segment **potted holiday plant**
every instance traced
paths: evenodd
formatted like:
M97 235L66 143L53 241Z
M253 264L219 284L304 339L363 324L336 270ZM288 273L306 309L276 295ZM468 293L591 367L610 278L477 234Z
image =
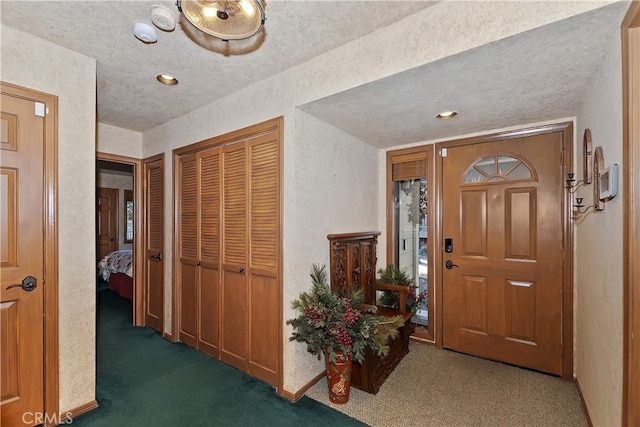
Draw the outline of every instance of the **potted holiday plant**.
M385 269L379 269L377 283L391 285L382 290L378 298L378 304L382 306L389 307L396 309L400 309L400 293L395 286L403 286L407 289L403 311L411 311L414 315L419 308L420 304L427 298L427 292L426 290L418 294L414 279L407 273L405 269L400 269L392 265L388 265Z
M334 403L347 403L349 395L352 361L361 363L367 350L371 350L382 356L389 353L388 341L398 336L398 328L404 324L400 316L390 317L375 315L376 307L362 304L364 291L354 289L347 295L341 295L331 290L327 283L325 267L313 264L311 273L312 289L302 293L292 303L292 308L298 311L299 316L286 322L294 327L290 341L306 342L308 351L319 358L322 353L325 357L330 400Z

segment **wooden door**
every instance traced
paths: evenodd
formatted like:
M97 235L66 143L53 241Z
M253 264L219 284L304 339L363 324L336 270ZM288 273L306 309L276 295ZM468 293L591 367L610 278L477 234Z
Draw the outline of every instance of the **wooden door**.
M202 351L216 358L220 358L219 345L220 311L220 224L220 149L213 149L198 154L199 176L199 237L198 280L198 325L197 348Z
M219 149L213 149L200 153L181 156L178 160L179 199L177 203L179 238L180 310L180 341L219 359L219 338L220 316L219 302L220 248L220 184Z
M221 161L223 173L222 198L222 247L221 312L222 325L221 332L221 360L246 372L248 347L247 333L248 329L248 297L246 276L247 262L247 215L248 207L246 169L246 145L243 141L223 148Z
M197 281L198 275L197 268L199 260L198 247L199 232L198 227L198 214L199 210L198 197L198 171L196 154L181 156L178 161L178 167L179 193L177 202L177 226L179 231L178 248L180 285L180 307L179 340L197 349L198 325L198 286Z
M452 239L452 252L443 254L443 346L455 350L559 375L562 371L563 216L562 133L550 133L509 140L448 148L442 160L443 200L443 239Z
M118 189L98 187L96 193L97 202L96 209L97 248L97 259L98 261L108 254L118 249Z
M146 225L145 236L145 286L144 290L145 300L145 324L163 334L164 308L164 264L163 260L164 226L164 155L154 157L144 160Z
M12 426L24 425L23 414L31 413L35 416L44 414L44 326L43 322L44 236L43 175L44 119L34 114L34 102L2 93L1 129L0 204L0 252L1 264L0 311L1 409L1 425ZM29 290L34 283L36 288Z
M248 140L248 170L249 198L248 239L249 249L247 274L248 286L248 340L249 344L248 373L272 384L276 384L279 370L279 331L282 327L279 308L282 297L279 291L280 217L280 156L278 134L274 132Z

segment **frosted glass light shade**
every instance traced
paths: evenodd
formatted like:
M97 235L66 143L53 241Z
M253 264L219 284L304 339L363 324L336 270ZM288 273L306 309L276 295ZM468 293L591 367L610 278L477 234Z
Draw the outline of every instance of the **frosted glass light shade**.
M177 4L178 8L188 21L198 29L208 34L223 40L236 40L248 38L259 32L264 24L265 19L263 6L259 0L178 0Z

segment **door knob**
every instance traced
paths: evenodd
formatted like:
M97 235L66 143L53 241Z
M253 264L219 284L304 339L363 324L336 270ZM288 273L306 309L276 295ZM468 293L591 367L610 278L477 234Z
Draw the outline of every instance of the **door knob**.
M453 263L451 260L447 260L445 263L445 267L450 270L451 269L454 267L460 268L459 267L458 265Z
M162 256L161 253L156 254L158 255L151 255L150 258L155 260L160 261L162 260Z
M239 271L240 273L244 273L245 269L244 268L240 268Z
M6 287L7 290L13 288L20 287L24 290L28 292L33 291L37 286L37 280L35 277L31 276L26 276L22 281L21 283L12 284Z

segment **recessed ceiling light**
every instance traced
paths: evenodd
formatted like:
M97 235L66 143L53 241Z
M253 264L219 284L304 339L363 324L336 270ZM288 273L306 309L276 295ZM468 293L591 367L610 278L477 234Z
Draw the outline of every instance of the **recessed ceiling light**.
M458 112L451 110L453 111L444 111L436 115L436 118L441 120L445 120L453 118L456 116L457 116Z
M160 74L156 76L157 80L166 85L176 85L178 84L178 80L173 76L169 74Z

